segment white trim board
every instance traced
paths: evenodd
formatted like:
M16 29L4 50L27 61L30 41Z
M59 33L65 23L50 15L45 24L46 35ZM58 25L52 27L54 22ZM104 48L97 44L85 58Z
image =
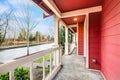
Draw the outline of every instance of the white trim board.
M72 28L73 27L77 27L77 24L71 24L73 25L68 25L70 29L70 26Z
M56 14L60 19L61 15L61 12L60 11L53 1L54 0L43 0L43 2Z
M72 17L73 16L84 15L88 13L93 13L102 11L102 6L97 6L93 7L82 9L71 11L63 13L61 13L61 18Z

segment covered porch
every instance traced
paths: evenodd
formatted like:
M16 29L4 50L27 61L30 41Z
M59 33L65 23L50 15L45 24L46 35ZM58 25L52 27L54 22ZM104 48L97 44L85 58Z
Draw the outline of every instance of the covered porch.
M120 19L119 21L120 13L120 0L68 0L33 0L34 4L35 3L41 8L45 11L44 18L54 15L54 46L48 49L41 51L35 53L28 56L25 56L11 61L7 63L2 63L0 66L0 74L2 74L6 72L9 72L9 78L10 80L14 80L14 70L18 67L25 64L29 64L30 76L30 80L35 80L34 69L34 63L38 58L42 58L43 62L42 63L42 78L39 80L119 80L120 76L120 69L119 71L120 64L119 59L120 61L120 48ZM59 43L59 28L61 25L64 26L65 30L65 51L64 55L63 55L60 44ZM68 39L68 31L71 31L74 36L74 39L72 44L70 48L69 46ZM49 72L50 73L46 74L45 56L49 54L50 58L48 68L49 68Z

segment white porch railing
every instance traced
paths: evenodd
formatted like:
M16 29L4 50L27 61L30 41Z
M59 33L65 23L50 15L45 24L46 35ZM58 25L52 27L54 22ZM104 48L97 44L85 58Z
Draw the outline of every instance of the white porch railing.
M70 44L69 45L69 54L71 54L73 50L76 46L75 42L74 42Z
M29 65L30 69L29 67L30 71L30 80L34 80L33 71L33 62L40 58L43 58L43 66L42 64L43 70L43 79L41 80L51 80L59 70L61 67L61 59L62 55L61 52L62 52L60 47L58 46L53 46L55 47L51 48L41 51L35 53L28 56L25 56L11 61L7 63L1 64L0 65L0 74L5 74L3 73L9 72L9 80L14 80L14 71L16 68L25 64L31 64ZM46 55L50 55L50 71L48 75L49 76L45 76L45 57ZM56 68L52 69L52 54L54 51L54 54L58 54L58 55L54 57L58 57L53 59L55 59L55 67ZM56 62L57 61L59 62Z

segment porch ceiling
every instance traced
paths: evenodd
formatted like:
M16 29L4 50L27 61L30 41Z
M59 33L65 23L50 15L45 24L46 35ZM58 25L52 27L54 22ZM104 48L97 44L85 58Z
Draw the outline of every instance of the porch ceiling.
M102 2L102 0L32 0L39 5L44 10L48 13L51 14L54 12L58 17L62 19L63 22L67 25L78 24L76 23L84 24L85 18L85 14L88 13L92 13L97 12L102 10L100 6ZM75 32L78 30L75 28L73 28L74 26L71 28L69 29L73 32ZM77 19L75 22L74 18L78 18ZM75 27L77 27L76 25Z
M75 10L87 8L101 5L102 0L53 0L54 2L61 12L61 13Z
M75 16L64 18L61 19L68 25L74 25L72 26L71 26L72 32L76 33L77 31L77 24L76 26L73 24L81 23L79 24L84 24L85 16L86 15L81 15L79 16ZM78 21L74 21L74 18L78 19L76 20Z
M75 16L64 18L61 19L68 25L70 25L80 23L84 23L85 17L85 15L80 15L82 16ZM74 21L74 18L77 18L77 21Z

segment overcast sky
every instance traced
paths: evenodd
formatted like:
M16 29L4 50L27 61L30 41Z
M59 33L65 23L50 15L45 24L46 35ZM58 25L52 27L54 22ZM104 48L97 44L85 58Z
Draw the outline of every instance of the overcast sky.
M23 20L24 16L22 14L24 10L23 10L26 4L27 3L28 3L31 10L32 11L31 18L34 22L34 20L38 21L43 20L38 24L40 25L36 25L38 26L32 30L32 33L36 33L34 32L39 31L43 34L48 35L48 34L51 35L53 34L53 30L52 32L53 28L54 22L53 18L54 20L53 16L52 16L48 18L46 18L42 20L42 15L44 12L39 8L41 7L38 7L35 3L30 0L0 0L0 15L4 13L5 12L10 12L8 11L13 10L13 12L12 12L16 17L17 19L22 20ZM13 19L14 20L10 20L10 23L11 27L16 26L16 29L20 29L18 28L17 27L15 23L15 20ZM24 21L23 22L24 24Z

